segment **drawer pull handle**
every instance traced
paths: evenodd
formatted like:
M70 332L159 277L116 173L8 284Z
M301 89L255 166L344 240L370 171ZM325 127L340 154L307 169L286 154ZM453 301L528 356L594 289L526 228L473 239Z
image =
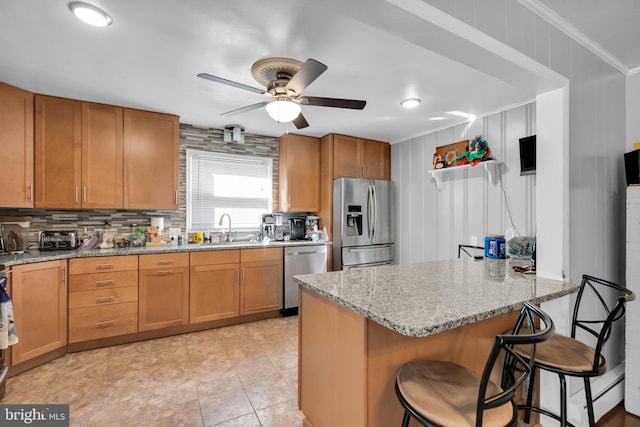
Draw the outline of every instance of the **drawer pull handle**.
M114 325L116 323L112 320L107 321L99 322L98 322L94 325L96 325L96 328L104 328L109 327Z
M108 296L106 297L96 297L95 299L97 304L102 303L110 302L114 300L114 297L112 296Z
M100 264L96 265L96 267L97 270L112 269L114 268L114 265L112 264Z
M100 280L102 281L97 281L95 282L96 286L102 286L114 284L114 280Z
M169 265L173 264L174 261L172 260L160 260L156 263L159 265Z
M171 274L175 271L171 270L160 270L159 269L158 274Z

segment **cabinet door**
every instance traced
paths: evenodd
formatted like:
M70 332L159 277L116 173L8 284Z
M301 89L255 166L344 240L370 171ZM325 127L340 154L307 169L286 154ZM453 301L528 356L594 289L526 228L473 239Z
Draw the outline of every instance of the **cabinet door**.
M239 293L239 264L220 264L218 265L209 265L190 267L190 299L189 310L190 324L239 316Z
M385 179L385 162L386 152L385 147L389 144L373 140L361 139L361 149L359 152L361 168L361 177L369 179L377 179L381 180Z
M165 269L140 270L139 277L139 316L138 331L145 331L187 324L189 317L188 313L189 305L189 276L188 267L169 267Z
M282 260L256 261L242 263L241 268L242 277L241 282L241 301L240 314L249 314L282 309L282 295L283 285Z
M317 138L292 134L287 134L280 137L280 167L279 176L280 198L280 210L288 212L316 212L320 210L320 140Z
M2 186L0 186L0 206L4 207L27 208L33 208L34 153L34 94L0 82L0 163L3 168Z
M128 109L124 109L124 209L178 209L178 166L179 144L179 124L177 116Z
M80 199L81 165L81 128L82 102L73 100L39 95L35 96L35 208L81 208Z
M119 107L89 103L82 103L82 207L98 209L123 207L123 109Z
M359 140L356 138L343 135L334 135L334 150L333 154L334 172L334 179L337 178L348 177L357 178L361 176L361 169L358 160L358 146Z
M64 347L67 343L67 302L66 275L66 261L51 261L33 264L16 266L12 268L12 295L15 323L19 339L19 343L11 347L13 365L29 360L46 353Z

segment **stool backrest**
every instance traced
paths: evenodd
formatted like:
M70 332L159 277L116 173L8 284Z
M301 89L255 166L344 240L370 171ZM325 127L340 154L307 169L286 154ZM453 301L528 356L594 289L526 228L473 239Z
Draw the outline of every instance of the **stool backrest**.
M606 369L606 364L604 359L601 354L604 345L610 337L614 323L622 319L625 313L625 303L635 300L635 294L626 288L606 280L587 275L583 275L581 286L578 292L573 314L572 322L571 337L576 338L576 333L577 329L583 330L596 338L595 355L593 363L593 373L603 373ZM593 294L602 307L606 315L592 319L583 318L579 319L581 312L583 298L589 294ZM603 293L606 289L610 289L616 299L609 304L606 300L607 295ZM588 312L591 314L598 312L589 307Z
M461 254L463 253L470 257L475 258L473 259L479 260L484 258L484 247L471 245L459 244L458 247L458 258L461 258Z
M497 407L513 400L518 387L524 382L533 368L535 357L535 348L537 344L551 337L554 331L554 325L552 319L544 312L530 303L525 302L517 321L511 334L501 334L497 336L483 372L478 396L476 420L476 426L482 426L483 414L485 410ZM487 387L492 373L499 362L503 360L501 391L491 396L486 396ZM527 356L521 356L514 351L514 346L518 346L518 350ZM514 404L514 420L517 420L517 411Z

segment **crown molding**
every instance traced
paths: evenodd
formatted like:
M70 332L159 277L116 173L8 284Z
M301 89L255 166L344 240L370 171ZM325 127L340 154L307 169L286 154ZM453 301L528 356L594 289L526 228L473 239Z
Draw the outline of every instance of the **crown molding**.
M640 66L632 68L631 68L627 74L627 76L628 76L640 73Z
M601 46L596 43L568 22L546 6L537 0L516 0L521 4L543 19L556 27L571 38L578 42L600 58L625 75L630 74L630 69L617 58Z

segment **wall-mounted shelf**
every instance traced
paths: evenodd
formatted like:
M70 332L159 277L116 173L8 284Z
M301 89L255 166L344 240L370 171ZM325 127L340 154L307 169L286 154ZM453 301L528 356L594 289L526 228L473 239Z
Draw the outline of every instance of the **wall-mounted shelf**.
M496 184L496 180L497 176L496 172L496 168L498 168L502 162L495 160L486 160L474 166L468 165L470 164L465 165L450 167L449 168L435 169L427 171L434 179L436 183L436 187L441 190L442 186L442 180L441 178L442 174L448 173L457 170L461 170L471 168L483 167L486 173L489 180L492 184Z

